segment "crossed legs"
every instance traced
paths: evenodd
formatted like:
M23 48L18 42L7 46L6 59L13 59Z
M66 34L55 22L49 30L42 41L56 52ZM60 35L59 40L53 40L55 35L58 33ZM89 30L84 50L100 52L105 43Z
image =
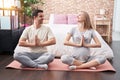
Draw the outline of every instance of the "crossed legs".
M80 62L82 61L77 60L71 56L66 55L62 55L64 56L61 56L61 61L66 64L70 65L69 68L69 69L73 70L71 69L79 69L88 68L92 68L104 63L106 60L105 56L100 55L96 56L94 56L90 57L86 63Z
M24 66L30 67L41 68L47 69L48 68L47 64L48 64L54 60L54 55L53 54L45 53L32 53L24 52L20 52L18 53L14 53L14 59L18 61Z

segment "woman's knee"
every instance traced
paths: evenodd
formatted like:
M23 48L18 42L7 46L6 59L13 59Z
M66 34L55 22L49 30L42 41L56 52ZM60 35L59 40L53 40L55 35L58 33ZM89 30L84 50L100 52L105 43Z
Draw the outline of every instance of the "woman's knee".
M61 58L61 60L63 63L67 61L68 57L68 55L62 55Z
M71 64L73 60L69 55L62 55L61 57L61 61L66 64L71 65Z
M99 64L104 64L106 60L107 60L105 56L100 56L97 60Z

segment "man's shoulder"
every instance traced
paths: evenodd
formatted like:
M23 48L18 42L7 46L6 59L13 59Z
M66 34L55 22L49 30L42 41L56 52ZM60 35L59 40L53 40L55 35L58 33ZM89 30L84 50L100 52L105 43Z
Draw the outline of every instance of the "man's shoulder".
M44 29L48 29L49 31L50 27L47 25L44 24L42 25Z
M24 29L28 29L26 30L31 29L33 28L33 25L31 25L27 27Z
M50 26L46 24L42 24L42 26L46 28Z

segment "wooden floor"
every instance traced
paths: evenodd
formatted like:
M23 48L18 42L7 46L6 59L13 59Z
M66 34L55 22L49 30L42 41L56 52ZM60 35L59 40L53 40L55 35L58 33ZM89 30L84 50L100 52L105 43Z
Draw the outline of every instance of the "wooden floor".
M4 55L5 53L4 54L0 54L0 80L120 80L120 61L119 63L120 59L120 41L114 41L116 42L112 42L110 45L113 50L115 56L112 62L111 63L117 71L116 73L112 72L96 72L98 73L94 72L75 72L59 71L35 71L19 70L9 69L5 69L5 66L9 64L13 59L12 55Z

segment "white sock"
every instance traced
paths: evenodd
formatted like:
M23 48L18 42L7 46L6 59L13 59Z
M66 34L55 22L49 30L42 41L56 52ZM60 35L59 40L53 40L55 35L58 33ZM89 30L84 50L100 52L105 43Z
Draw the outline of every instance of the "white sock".
M68 67L70 68L68 69L72 70L76 69L76 66L73 65Z
M46 64L40 64L39 63L38 68L42 68L46 70L48 69L48 65Z

